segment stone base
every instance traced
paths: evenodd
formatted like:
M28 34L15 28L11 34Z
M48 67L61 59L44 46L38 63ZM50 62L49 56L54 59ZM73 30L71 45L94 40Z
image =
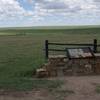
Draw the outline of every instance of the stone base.
M46 69L40 68L41 69L37 69L36 72L36 77L41 78L43 78L48 77L48 73Z

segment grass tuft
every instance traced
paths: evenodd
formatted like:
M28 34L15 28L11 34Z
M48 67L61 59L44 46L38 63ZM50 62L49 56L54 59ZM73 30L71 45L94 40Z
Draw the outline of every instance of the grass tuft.
M98 86L96 86L96 93L99 93L100 95L100 85Z

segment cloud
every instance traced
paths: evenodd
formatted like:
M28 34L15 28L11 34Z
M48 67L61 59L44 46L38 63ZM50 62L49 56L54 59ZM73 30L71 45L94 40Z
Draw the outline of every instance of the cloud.
M9 19L13 19L17 17L18 18L22 18L23 17L32 15L32 12L30 11L25 11L25 9L19 5L21 4L16 0L0 0L0 19L1 19L5 20L6 18Z
M92 0L95 2L100 2L100 0Z
M35 18L36 18L36 16L39 20L40 18L37 17L39 17L47 16L52 14L53 15L59 14L60 15L66 15L71 14L73 15L81 13L81 14L83 13L92 14L90 15L98 13L100 10L100 0L22 0L23 2L27 2L27 1L31 4L30 6L34 5L33 6L33 11L30 10L30 11L25 10L23 6L21 6L20 2L17 1L19 0L0 0L0 18L5 17L14 18L16 17L21 18L29 16L31 16Z
M66 14L64 13L68 14L67 13L73 14L80 13L84 13L84 12L89 14L89 13L93 14L91 13L95 13L99 11L100 9L100 8L97 2L100 2L99 0L35 0L35 10L34 8L35 12L36 12L40 13L45 11L44 15L47 15L53 13L53 14L55 13L62 14Z
M29 21L33 22L37 21L44 20L49 17L49 20L51 17L51 21L53 18L61 18L63 21L63 17L66 18L73 17L77 17L75 16L79 17L81 16L87 18L85 17L89 17L100 16L100 0L21 0L21 3L20 0L0 0L0 21L7 20L13 20L17 21L16 20L20 21L22 18L22 20L26 18L27 18L26 22ZM24 7L28 7L29 5L29 3L32 9L28 9L28 10ZM24 4L21 4L22 3Z

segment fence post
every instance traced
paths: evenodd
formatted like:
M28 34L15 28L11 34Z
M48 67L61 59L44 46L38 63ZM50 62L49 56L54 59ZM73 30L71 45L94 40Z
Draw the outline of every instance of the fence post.
M48 59L48 40L45 40L45 58Z
M94 53L97 53L97 39L94 39L94 49L93 47Z

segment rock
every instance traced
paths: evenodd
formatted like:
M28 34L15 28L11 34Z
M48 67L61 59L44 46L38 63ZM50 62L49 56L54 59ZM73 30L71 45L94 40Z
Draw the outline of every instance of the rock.
M48 74L47 70L43 68L40 68L36 70L36 76L39 78L44 78L48 76Z

